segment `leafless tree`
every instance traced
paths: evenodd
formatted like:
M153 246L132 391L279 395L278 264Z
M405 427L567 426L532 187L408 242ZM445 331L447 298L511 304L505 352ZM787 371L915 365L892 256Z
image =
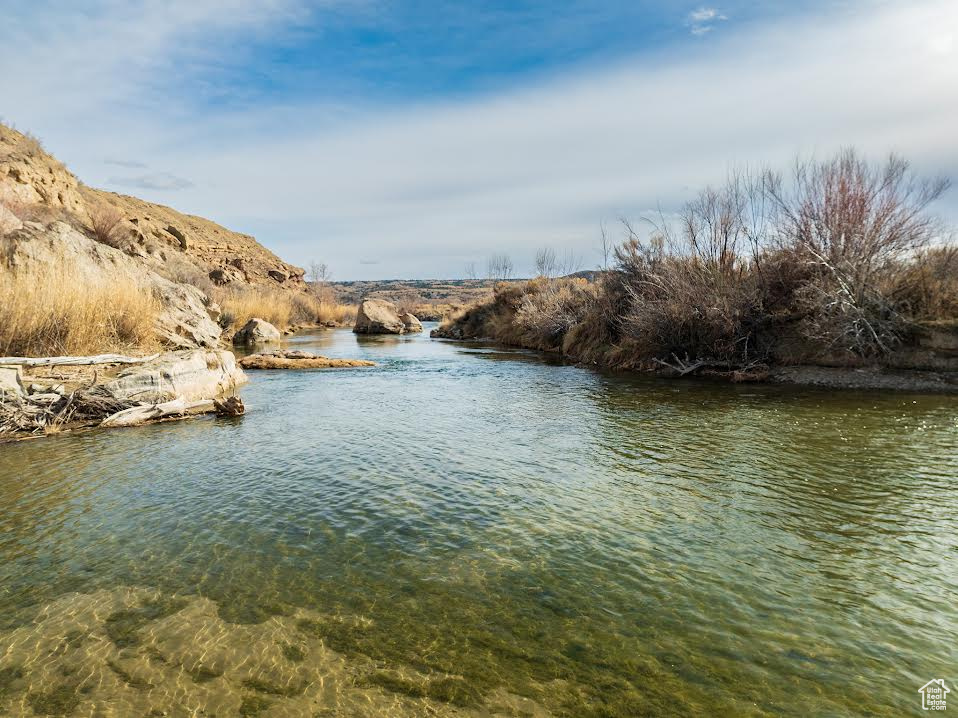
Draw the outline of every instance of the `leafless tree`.
M505 254L493 254L487 261L487 278L490 279L503 281L512 278L514 270L514 266L510 257Z
M536 275L540 277L551 277L556 275L558 270L558 260L554 249L546 247L538 250L535 257L535 267Z
M315 284L320 285L325 284L331 280L332 276L330 269L326 263L314 260L309 263L307 275L309 281Z
M314 260L309 263L307 270L308 289L312 295L322 302L331 303L335 302L335 289L329 284L332 278L332 274L328 265L324 262Z
M604 272L609 269L609 261L614 248L613 244L609 238L606 230L605 223L601 221L600 226L601 250L603 258L601 268Z
M566 250L560 263L558 271L561 276L565 276L573 274L581 270L583 265L582 257L571 250Z
M465 271L465 278L469 280L474 280L478 279L478 272L476 264L474 261L471 261L466 264Z

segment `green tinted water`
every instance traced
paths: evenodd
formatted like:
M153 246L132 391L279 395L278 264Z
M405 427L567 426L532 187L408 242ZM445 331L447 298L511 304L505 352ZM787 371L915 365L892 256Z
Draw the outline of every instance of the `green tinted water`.
M217 713L277 715L429 715L445 709L483 715L877 715L920 711L919 687L931 678L958 679L958 399L946 397L834 392L604 375L526 354L411 337L360 339L339 331L295 340L296 348L379 361L378 368L319 373L256 373L242 394L249 411L243 419L212 419L52 438L0 447L0 714L52 709L93 715L105 706L152 706L161 696L172 716L189 703ZM245 654L268 655L286 681L305 681L284 693L257 673L241 674ZM216 645L220 668L173 656L202 654ZM308 663L322 648L343 657L342 665ZM339 688L318 694L324 669ZM84 684L84 665L107 667Z

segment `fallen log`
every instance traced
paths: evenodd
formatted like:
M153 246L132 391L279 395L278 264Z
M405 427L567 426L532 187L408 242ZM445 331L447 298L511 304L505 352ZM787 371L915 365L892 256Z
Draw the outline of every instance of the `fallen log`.
M107 354L91 356L66 356L31 358L27 357L0 357L0 366L7 365L34 366L63 366L68 365L75 366L105 364L134 364L148 362L157 358L161 355L157 353L149 356L141 357L134 357L116 354Z
M109 416L100 423L100 427L113 427L132 426L169 417L200 414L215 411L215 403L213 399L187 402L181 398L166 402L132 407L118 412Z

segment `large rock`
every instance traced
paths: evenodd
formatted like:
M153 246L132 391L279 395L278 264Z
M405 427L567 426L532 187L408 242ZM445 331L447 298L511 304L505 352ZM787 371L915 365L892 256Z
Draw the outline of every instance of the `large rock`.
M390 302L380 299L365 299L360 304L354 325L353 331L358 334L403 334L407 331L406 326L401 317L396 306Z
M234 355L228 351L187 350L167 353L150 362L133 366L120 372L115 379L102 385L102 390L116 399L131 399L147 402L161 402L179 398L189 401L210 399L232 393L237 386L247 381L246 375L236 362Z
M155 323L156 334L170 347L182 349L217 346L221 333L220 327L211 319L207 307L209 301L205 294L191 285L173 282L152 271L147 264L118 250L95 241L64 222L56 222L46 225L27 221L21 229L0 236L0 262L14 271L38 276L55 271L68 271L70 280L85 285L114 285L120 282L130 282L139 286L142 291L151 293L158 301L159 311Z
M401 319L403 323L406 333L415 333L422 332L423 330L422 324L416 316L407 312L401 315Z
M239 364L245 369L319 369L376 366L374 362L366 360L331 358L306 352L293 350L294 351L280 351L255 354L244 357L239 360Z
M233 343L247 346L270 343L278 343L281 339L281 333L276 327L262 319L256 318L252 318L233 336Z

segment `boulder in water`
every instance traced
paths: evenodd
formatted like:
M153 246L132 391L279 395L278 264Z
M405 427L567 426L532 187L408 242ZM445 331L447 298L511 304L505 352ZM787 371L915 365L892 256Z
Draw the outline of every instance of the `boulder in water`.
M403 334L407 332L406 326L396 306L390 302L380 299L365 299L360 304L353 330L356 334Z
M415 333L422 332L423 328L421 323L417 317L410 313L406 312L401 315L401 319L403 323L406 333Z
M278 329L270 323L258 318L252 318L233 336L233 344L248 345L252 345L270 343L276 343L280 341L281 335Z

